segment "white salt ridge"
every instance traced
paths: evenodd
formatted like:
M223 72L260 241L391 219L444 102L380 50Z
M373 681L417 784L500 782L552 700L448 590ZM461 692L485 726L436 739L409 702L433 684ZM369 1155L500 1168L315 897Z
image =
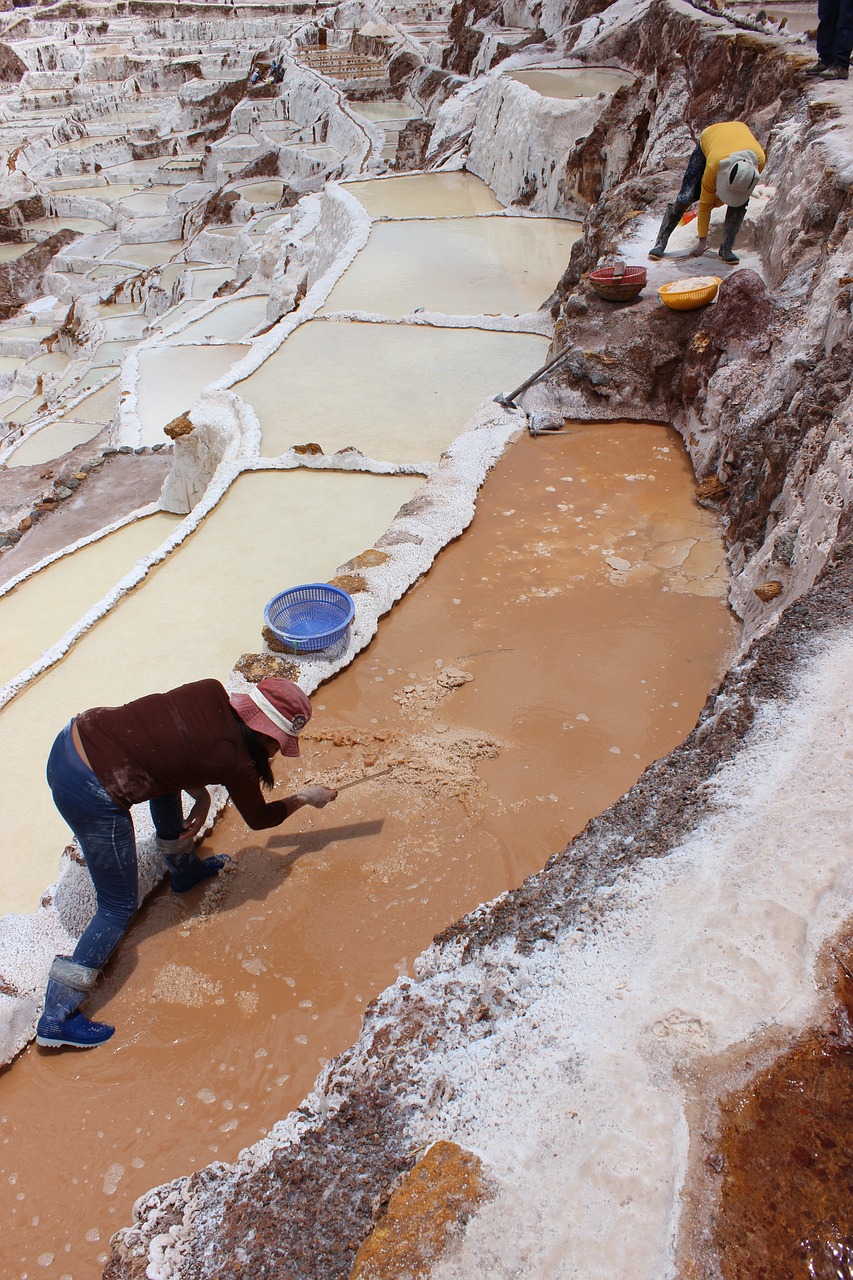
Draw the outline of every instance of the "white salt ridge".
M431 1273L434 1280L468 1280L475 1275L552 1280L659 1280L676 1275L675 1248L688 1149L685 1079L708 1058L748 1043L751 1058L819 1017L833 1000L830 986L815 979L819 954L848 916L853 883L849 854L853 799L853 631L837 634L801 669L791 701L764 704L740 752L707 784L715 809L668 857L641 862L589 904L602 923L522 957L507 942L480 964L458 966L453 948L428 951L416 967L426 980L419 990L448 1005L444 1024L453 1027L454 999L441 989L450 970L461 1010L473 991L504 990L509 997L486 1039L454 1042L451 1032L418 1071L417 1097L443 1096L439 1115L414 1121L413 1146L446 1137L480 1153L499 1194L471 1220L461 1241Z

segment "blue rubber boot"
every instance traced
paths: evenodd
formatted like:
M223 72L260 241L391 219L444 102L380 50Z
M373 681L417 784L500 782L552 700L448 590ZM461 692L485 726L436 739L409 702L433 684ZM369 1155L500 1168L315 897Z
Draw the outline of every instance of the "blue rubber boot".
M91 1021L79 1012L79 1006L92 988L100 972L79 964L67 957L56 956L53 962L46 990L44 1010L37 1025L36 1042L43 1047L71 1046L81 1048L91 1048L103 1043L113 1035L115 1028L107 1024Z
M197 857L191 844L187 848L187 842L183 840L168 841L158 837L158 845L170 874L172 892L184 893L205 879L215 876L231 859L225 854L202 859Z

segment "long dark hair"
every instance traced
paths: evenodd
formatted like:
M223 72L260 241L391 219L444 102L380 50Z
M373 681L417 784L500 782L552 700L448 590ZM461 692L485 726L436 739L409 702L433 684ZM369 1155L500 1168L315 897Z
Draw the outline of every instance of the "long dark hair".
M238 714L234 712L246 747L252 760L262 786L269 790L274 786L274 777L272 772L269 758L259 734L247 725Z

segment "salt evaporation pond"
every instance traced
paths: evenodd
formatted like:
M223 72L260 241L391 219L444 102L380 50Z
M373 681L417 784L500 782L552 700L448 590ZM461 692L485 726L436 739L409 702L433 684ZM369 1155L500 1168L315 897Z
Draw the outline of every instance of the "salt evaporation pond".
M11 468L41 464L63 456L78 445L89 441L103 429L112 414L100 421L82 421L72 417L69 412L63 418L44 426L21 444L7 460L6 465Z
M322 312L364 310L398 319L419 309L453 314L518 314L537 310L547 299L566 268L571 248L581 233L581 223L553 218L516 218L494 217L418 220L374 224L368 241L325 302Z
M148 902L111 965L91 1011L118 1024L116 1039L80 1066L79 1054L45 1056L31 1047L2 1080L7 1142L0 1148L0 1177L14 1176L16 1195L6 1226L5 1249L31 1275L46 1250L72 1275L95 1274L109 1237L147 1188L218 1159L232 1160L306 1096L322 1063L354 1041L366 1003L401 972L437 931L471 907L514 885L689 731L732 642L723 549L714 517L694 505L690 463L675 432L646 424L576 426L568 437L522 438L485 482L473 524L382 622L370 649L313 697L317 713L304 735L301 761L277 768L281 795L311 779L355 777L386 755L404 760L398 776L345 792L321 815L303 813L273 832L253 833L228 812L204 849L235 854L232 872L188 902L164 891ZM473 679L443 693L435 678L446 667L462 668ZM186 609L196 627L205 598L197 591ZM404 691L418 685L440 696L435 704ZM608 565L604 543L617 547L624 569ZM235 548L234 562L257 551L250 541ZM701 549L704 565L689 568L690 553ZM275 550L260 520L254 531ZM308 551L313 525L299 532Z
M185 328L163 339L163 345L180 345L212 339L228 341L244 337L266 323L267 295L253 295L248 297L231 299L210 311L200 319L191 323Z
M295 444L318 443L327 455L353 445L369 457L394 462L437 461L481 401L519 382L547 358L548 340L539 336L467 329L314 321L301 325L254 373L231 388L256 410L262 429L262 453L268 457L278 456Z
M158 513L138 520L48 565L0 597L0 627L4 638L0 661L0 684L5 683L37 661L76 622L134 567L138 560L154 551L168 536L179 522L179 517L165 513Z
M148 347L139 351L139 376L137 410L141 425L141 444L146 445L164 442L163 427L181 412L189 409L204 387L223 376L233 364L248 353L247 345L231 345L172 347Z
M468 172L450 172L446 173L432 173L366 180L340 184L357 198L371 217L420 218L431 216L465 216L500 211L503 207L486 183Z
M108 230L106 224L96 218L55 216L36 219L26 224L29 230L43 231L49 235L54 234L64 229L76 231L85 234L94 234Z
M15 261L34 246L32 243L19 243L7 242L5 243L0 243L0 263Z
M110 260L142 267L158 266L177 257L184 250L184 242L180 240L163 240L120 245L108 252L106 257Z
M328 580L339 564L373 544L422 482L419 478L300 472L257 472L240 477L195 534L106 616L57 665L0 711L0 749L11 756L5 777L8 800L0 814L0 913L34 911L45 886L53 882L68 832L52 805L43 769L54 736L75 713L90 706L116 704L208 675L224 679L241 652L259 650L264 605L277 591L301 581ZM85 570L79 581L80 599L87 599ZM218 586L223 593L221 605L216 605ZM74 590L72 569L66 590ZM39 815L37 827L33 822L34 805ZM27 848L25 860L14 851Z
M636 77L629 73L610 68L557 68L553 69L532 70L509 73L509 78L527 86L544 97L563 100L596 96L601 93L610 95L623 86L632 84Z
M365 119L378 122L395 121L404 121L418 117L420 113L404 102L395 100L387 101L359 102L350 102L350 107L353 112Z
M245 202L250 204L269 205L277 204L283 195L284 183L280 180L261 180L259 181L249 181L236 185L229 189L237 192Z

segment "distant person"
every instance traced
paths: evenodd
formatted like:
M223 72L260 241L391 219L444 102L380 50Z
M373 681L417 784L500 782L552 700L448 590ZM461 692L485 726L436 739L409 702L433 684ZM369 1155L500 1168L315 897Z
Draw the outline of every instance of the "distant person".
M805 70L805 75L828 80L848 80L850 60L853 50L853 0L818 0L818 25L816 42L818 61Z
M710 126L703 131L698 144L691 155L675 202L668 205L654 245L648 255L653 261L663 258L670 235L692 203L699 201L697 224L698 243L691 252L691 256L699 256L705 251L711 210L723 204L727 206L722 239L718 254L722 261L733 265L739 261L733 250L735 240L744 219L749 198L765 165L765 153L746 125L735 120Z
M56 956L50 971L43 1012L37 1027L37 1042L44 1046L94 1047L112 1037L114 1027L88 1019L78 1010L136 913L138 902L137 850L130 808L135 804L148 801L160 848L171 875L171 888L179 894L219 872L228 859L222 856L197 859L192 842L204 825L211 805L208 784L225 785L243 819L253 831L277 826L305 804L322 809L338 792L316 783L286 798L267 802L260 788L274 785L270 761L276 754L299 756L298 736L313 713L308 697L290 680L264 679L246 693L230 695L214 678L191 683L114 708L99 707L79 714L59 733L48 758L47 777L57 808L78 839L96 892L97 910L70 957ZM188 816L183 815L181 792L194 800Z

